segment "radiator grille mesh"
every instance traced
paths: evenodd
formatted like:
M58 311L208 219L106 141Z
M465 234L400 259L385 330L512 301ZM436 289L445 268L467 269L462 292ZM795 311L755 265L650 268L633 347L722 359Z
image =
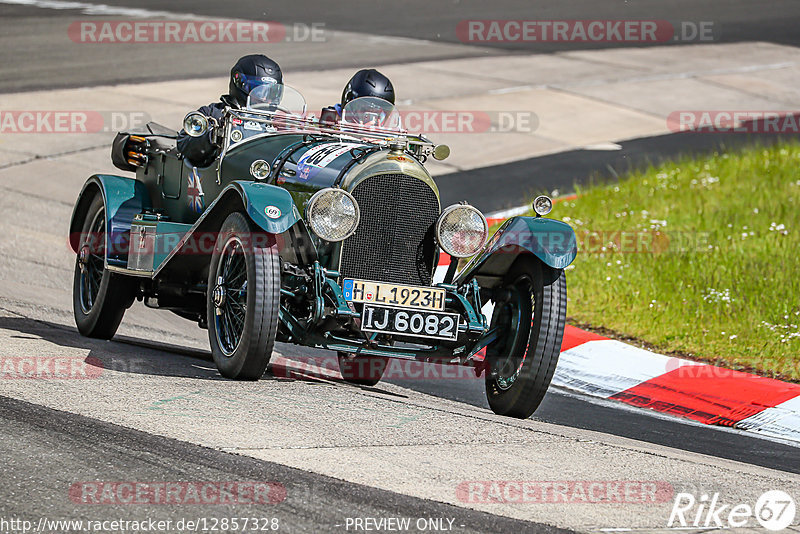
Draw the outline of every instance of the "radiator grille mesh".
M430 286L435 253L434 226L440 212L438 199L430 186L416 178L400 174L385 174L370 177L358 184L352 192L358 203L361 211L361 220L356 232L343 243L340 271L344 277L360 279Z

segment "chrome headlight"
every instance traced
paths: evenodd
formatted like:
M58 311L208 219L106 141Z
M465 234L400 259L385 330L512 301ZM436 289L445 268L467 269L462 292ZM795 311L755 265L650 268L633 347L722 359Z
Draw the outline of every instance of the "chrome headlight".
M445 209L436 224L436 237L440 247L451 256L460 258L472 256L484 246L488 237L488 225L486 219L479 210L469 205L454 205Z
M200 112L194 111L186 115L183 124L184 129L187 134L192 137L199 137L205 134L209 128L209 122L207 117Z
M359 207L354 197L349 193L341 189L333 188L327 188L319 191L312 196L306 207L306 218L313 232L323 240L333 242L343 241L354 233L358 225L360 217Z
M552 201L549 197L544 195L540 195L534 200L532 205L535 212L538 216L543 216L548 214L552 209Z

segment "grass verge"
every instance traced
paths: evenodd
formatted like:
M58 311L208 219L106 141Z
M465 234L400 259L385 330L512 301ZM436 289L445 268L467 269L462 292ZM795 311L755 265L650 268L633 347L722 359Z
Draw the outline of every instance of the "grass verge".
M624 177L618 183L581 189L577 199L556 204L552 215L572 225L578 236L580 254L568 272L569 297L568 310L572 322L604 327L619 334L639 339L664 352L675 352L730 368L746 370L777 378L800 381L800 161L800 144L784 144L766 148L760 147L669 163Z

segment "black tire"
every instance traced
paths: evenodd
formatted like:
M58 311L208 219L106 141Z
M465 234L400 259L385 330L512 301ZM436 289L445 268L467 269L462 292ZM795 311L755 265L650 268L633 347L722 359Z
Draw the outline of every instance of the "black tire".
M514 263L505 278L502 290L497 292L498 297L491 325L502 329L499 338L487 347L486 358L487 367L485 383L488 403L495 414L527 419L533 414L540 404L549 386L558 360L566 319L566 281L564 271L550 268L533 256L521 256Z
M263 375L271 357L278 327L280 299L280 263L275 237L256 228L244 214L235 211L226 218L219 232L210 263L207 296L207 310L208 330L213 359L220 373L227 378L243 380L258 380Z
M338 356L339 366L342 377L345 381L357 385L371 387L376 385L381 379L384 373L388 363L388 357L376 356L356 356L350 353L339 351Z
M126 309L130 307L136 295L136 280L129 277L109 272L105 267L106 242L105 237L105 209L103 199L98 193L87 210L81 232L73 279L73 313L78 330L84 336L101 339L111 339L115 334L122 320Z

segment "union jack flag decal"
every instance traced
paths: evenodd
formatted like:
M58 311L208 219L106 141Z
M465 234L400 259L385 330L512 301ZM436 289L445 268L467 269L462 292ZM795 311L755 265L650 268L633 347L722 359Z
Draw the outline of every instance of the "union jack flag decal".
M202 213L204 210L204 193L202 188L202 184L197 172L197 168L193 167L188 179L187 192L188 203L191 209L197 213Z

